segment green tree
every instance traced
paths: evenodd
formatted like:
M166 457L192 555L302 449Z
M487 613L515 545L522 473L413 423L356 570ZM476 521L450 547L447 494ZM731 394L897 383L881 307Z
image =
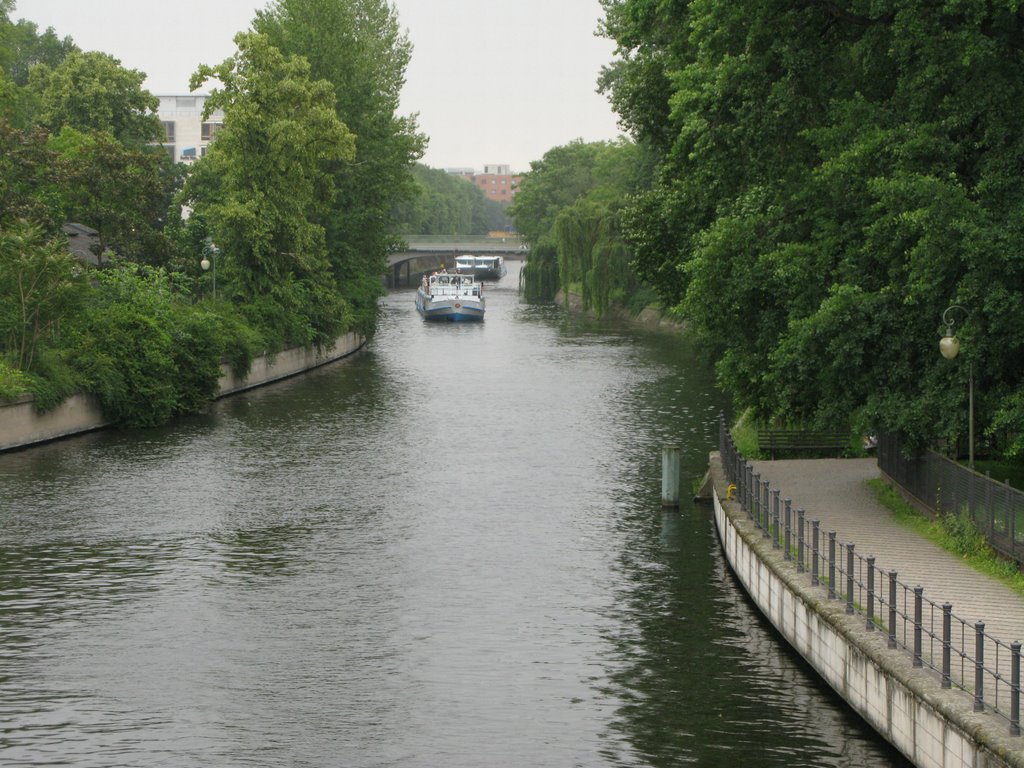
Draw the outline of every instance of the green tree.
M40 33L37 24L21 18L14 24L0 16L0 58L0 66L12 81L19 86L27 85L31 68L36 65L42 64L52 68L58 67L68 55L80 51L70 37L58 38L55 30L51 27Z
M329 81L334 89L338 117L357 137L354 161L340 164L333 170L337 192L333 205L324 218L329 255L339 287L355 312L357 327L366 334L375 327L378 298L383 290L380 276L386 269L386 254L398 246L395 237L389 234L396 204L416 194L409 168L421 157L427 140L417 132L416 118L397 115L400 94L411 53L410 41L401 31L395 9L387 0L277 0L257 15L253 27L286 54L301 55L310 62L312 77Z
M540 160L531 163L531 169L524 177L510 211L517 230L530 244L539 243L542 238L551 234L558 214L594 187L593 172L599 145L576 140L569 144L549 149Z
M63 181L61 193L67 218L97 229L101 254L110 249L127 260L161 264L167 260L169 247L161 233L171 201L179 182L179 176L172 162L159 147L127 147L104 131L81 132L66 126L57 136L51 137L49 145L59 156L63 164Z
M220 251L225 286L263 330L280 344L330 344L351 320L349 308L340 295L328 261L324 229L319 222L330 208L334 194L332 169L339 163L353 159L355 137L338 119L333 106L333 89L328 82L311 80L308 62L297 56L286 57L262 35L248 32L235 37L239 53L214 67L202 65L191 79L193 91L213 77L221 83L206 102L207 111L224 110L224 127L186 186L186 198L211 233Z
M433 169L417 163L412 172L417 192L415 196L396 205L394 212L394 231L400 233L442 235L483 235L489 231L491 219L486 199L481 190L473 184L439 169Z
M615 301L623 302L640 287L629 265L631 253L621 234L621 211L625 202L641 183L643 173L637 146L627 141L585 143L578 141L548 151L541 160L531 164L531 171L525 175L511 211L518 229L531 244L531 257L523 269L524 293L535 300L549 300L554 296L549 248L556 248L558 267L556 288L580 292L583 307L601 314Z
M61 322L81 305L88 287L81 265L68 251L63 238L48 238L42 227L25 221L20 221L0 227L0 345L10 361L24 371L31 370L35 364L40 347L53 339L59 330Z
M202 305L194 305L177 292L170 276L162 269L120 262L94 274L98 287L77 323L70 358L89 391L97 395L108 418L123 426L144 427L160 425L179 414L200 410L216 395L220 372L219 361L226 348L218 317Z
M28 86L39 98L38 122L56 134L66 125L83 132L106 131L123 143L133 145L149 143L162 137L162 129L156 113L159 103L157 98L141 87L146 75L140 71L123 68L118 60L105 53L73 51L56 66L40 64L30 69Z
M40 226L50 235L57 233L64 221L62 193L63 173L56 154L47 147L47 133L43 129L19 130L0 118L0 227L10 226L18 220L26 220Z
M37 106L34 96L26 87L29 71L35 64L46 64L52 67L57 66L68 54L77 49L70 38L58 39L52 27L40 34L34 23L22 19L15 22L11 21L10 14L13 10L13 2L3 1L0 5L0 117L21 128L29 128Z
M959 433L966 408L957 406L967 365L952 370L936 353L938 317L951 302L970 308L960 332L985 395L978 407L986 420L1019 431L1022 346L1021 288L1022 200L1019 172L1024 155L1021 115L1024 16L1020 2L936 4L897 0L874 5L831 3L796 6L773 0L748 0L726 4L605 0L607 30L617 41L620 60L606 72L604 82L625 122L657 162L652 187L637 198L623 218L640 274L657 286L666 302L680 305L697 333L717 356L720 378L741 406L754 406L761 416L835 423L853 419L873 428L896 430L917 441Z

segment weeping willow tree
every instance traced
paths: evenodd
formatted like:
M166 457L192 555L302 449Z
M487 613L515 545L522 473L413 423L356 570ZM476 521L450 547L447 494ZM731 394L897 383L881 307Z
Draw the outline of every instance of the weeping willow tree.
M564 291L580 290L582 309L592 310L599 315L605 314L614 299L625 292L631 279L629 264L630 251L620 236L617 214L607 207L585 200L580 200L559 214L555 222L554 233L557 246L559 283Z
M527 302L549 302L553 300L559 288L559 269L557 245L551 239L543 239L538 245L531 249L529 258L525 263L520 273L520 290Z

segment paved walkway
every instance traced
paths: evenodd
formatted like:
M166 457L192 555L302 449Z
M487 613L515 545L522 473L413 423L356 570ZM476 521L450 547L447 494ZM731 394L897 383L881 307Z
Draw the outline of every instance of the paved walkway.
M899 582L910 586L923 585L925 598L939 604L950 601L954 615L972 624L984 620L987 633L1008 644L1015 640L1024 641L1024 599L996 580L973 570L956 557L895 522L889 511L878 502L868 480L882 476L874 458L753 461L754 469L786 498L792 499L792 509L804 508L807 520L820 519L823 541L828 531L835 530L839 541L854 543L857 552L864 556L875 555L877 567L886 571L897 570ZM937 629L941 630L941 612ZM973 640L969 647L973 653Z

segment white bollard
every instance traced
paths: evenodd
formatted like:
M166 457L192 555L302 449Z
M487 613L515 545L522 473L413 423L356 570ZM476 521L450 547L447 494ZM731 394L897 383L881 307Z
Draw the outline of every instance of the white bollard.
M662 507L679 507L679 502L680 463L679 449L676 445L663 446L662 455Z

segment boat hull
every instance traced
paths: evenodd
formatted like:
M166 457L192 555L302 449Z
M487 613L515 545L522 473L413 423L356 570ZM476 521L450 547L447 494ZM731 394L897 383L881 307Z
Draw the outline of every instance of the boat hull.
M507 274L507 269L503 264L500 269L484 268L474 268L463 271L479 280L496 280L500 279Z
M483 321L485 309L482 298L477 302L470 302L461 298L430 298L418 293L416 299L416 308L425 319L451 322L468 321Z

